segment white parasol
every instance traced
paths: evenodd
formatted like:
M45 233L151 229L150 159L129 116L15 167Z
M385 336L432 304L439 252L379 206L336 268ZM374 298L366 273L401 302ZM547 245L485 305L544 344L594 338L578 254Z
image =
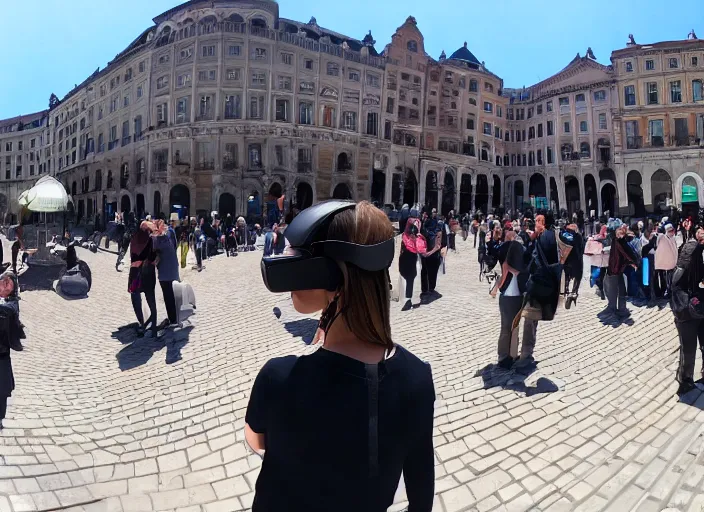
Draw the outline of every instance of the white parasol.
M40 179L32 188L22 193L18 199L19 204L31 211L48 213L63 212L68 209L68 204L71 200L63 185L53 177L49 176L45 176Z

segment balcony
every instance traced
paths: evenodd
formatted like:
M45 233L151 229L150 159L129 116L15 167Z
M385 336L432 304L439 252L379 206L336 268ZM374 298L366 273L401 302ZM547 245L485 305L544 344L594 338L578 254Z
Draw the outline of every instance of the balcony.
M119 146L119 140L115 140L113 141L109 141L108 145L108 149L109 151Z
M464 143L463 145L462 154L467 156L476 157L474 144L472 144Z
M135 134L133 137L134 142L137 142L143 140L143 133L140 132L139 134Z
M196 171L205 171L214 170L215 167L214 160L210 160L208 161L201 161L196 163L195 168Z
M234 172L237 168L237 162L232 159L225 159L222 165L223 171L230 172Z
M310 162L301 161L297 162L297 171L300 173L310 173L312 170L312 163Z
M664 137L662 136L651 136L650 146L653 147L663 147L664 145Z
M627 139L627 149L641 149L643 145L643 137L641 136L628 136Z
M122 145L123 147L131 143L131 138L128 134L128 136L123 137L122 141Z
M685 135L672 135L671 138L671 146L683 147L692 146L698 146L699 142L695 136Z

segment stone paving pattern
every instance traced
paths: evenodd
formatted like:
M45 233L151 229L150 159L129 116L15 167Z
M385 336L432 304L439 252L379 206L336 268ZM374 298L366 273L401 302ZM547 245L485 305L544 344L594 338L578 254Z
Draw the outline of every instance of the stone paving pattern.
M21 317L27 328L26 351L12 354L17 385L0 438L0 512L63 510L78 511L236 511L250 508L261 460L249 453L243 442L244 418L253 378L270 357L305 353L315 321L294 314L289 296L268 294L260 280L259 253L213 259L202 273L182 270L182 278L194 286L199 306L192 326L173 332L161 340L137 339L130 329L117 329L133 321L125 273L115 273L113 255L80 250L78 255L93 268L93 288L87 300L66 301L52 292L26 292L21 303ZM437 396L435 420L436 492L434 511L618 511L659 512L665 509L700 512L704 509L704 396L690 396L690 406L674 398L678 341L669 309L633 308L634 324L614 327L601 324L595 315L605 306L585 285L576 310L562 310L554 322L539 324L536 354L540 369L525 382L529 387L542 375L560 386L556 393L531 395L499 387L487 389L476 371L494 361L498 330L497 301L488 297L488 285L477 280L476 252L460 240L457 253L448 256L447 274L439 277L440 300L405 313L392 303L394 339L432 364ZM404 510L405 491L401 485L393 511Z

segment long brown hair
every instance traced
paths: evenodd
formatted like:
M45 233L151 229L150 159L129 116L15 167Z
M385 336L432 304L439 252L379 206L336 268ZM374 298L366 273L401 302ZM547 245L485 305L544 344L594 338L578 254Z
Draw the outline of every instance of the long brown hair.
M365 271L351 264L340 263L344 277L343 285L340 290L340 306L342 310L340 315L350 331L360 339L385 346L389 349L393 347L390 324L390 284L387 270L377 271ZM384 213L367 201L361 201L355 208L341 212L334 217L328 229L328 239L351 242L361 245L374 245L390 239L394 233L390 222Z

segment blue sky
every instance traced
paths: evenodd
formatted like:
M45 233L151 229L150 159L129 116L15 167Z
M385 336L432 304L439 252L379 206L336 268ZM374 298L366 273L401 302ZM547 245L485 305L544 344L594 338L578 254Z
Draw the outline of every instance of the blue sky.
M340 2L325 0L281 0L279 4L281 17L305 21L315 16L320 26L361 39L370 29L377 42L377 48L380 52L409 14L415 16L425 39L426 51L436 59L443 48L448 55L467 41L469 49L495 73L503 78L506 87L530 86L563 68L579 51L583 56L590 45L600 63L607 64L612 50L624 47L629 33L633 33L638 43L683 39L693 27L704 39L704 26L691 26L694 22L680 9L669 9L661 1L645 0L638 3L596 0L589 2L495 0L491 1L363 0ZM93 0L0 0L3 40L0 56L0 119L37 111L47 107L50 94L54 92L61 98L76 84L88 77L98 66L102 68L145 29L152 25L153 17L183 2L179 0L121 0L106 10L107 3Z

